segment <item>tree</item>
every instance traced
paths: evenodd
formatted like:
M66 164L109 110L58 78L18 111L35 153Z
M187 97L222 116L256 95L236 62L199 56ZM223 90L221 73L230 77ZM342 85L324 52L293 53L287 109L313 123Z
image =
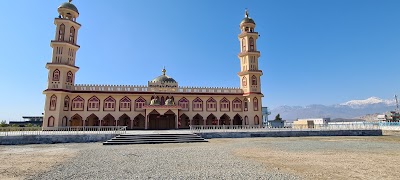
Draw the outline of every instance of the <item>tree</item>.
M282 117L281 119L280 114L277 114L275 118L275 120L282 120Z
M5 120L2 120L0 123L0 127L8 127L8 125Z

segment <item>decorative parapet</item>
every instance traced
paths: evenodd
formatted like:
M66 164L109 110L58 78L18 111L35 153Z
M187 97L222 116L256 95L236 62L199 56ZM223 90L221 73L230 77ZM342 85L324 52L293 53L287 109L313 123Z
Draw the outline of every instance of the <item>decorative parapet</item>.
M175 87L171 87L155 88L144 85L99 85L81 84L77 84L73 87L75 91L103 91L108 92L106 91L117 92L167 92L190 93L217 93L215 94L222 93L232 93L241 94L243 93L242 89L235 87L191 87L185 86Z

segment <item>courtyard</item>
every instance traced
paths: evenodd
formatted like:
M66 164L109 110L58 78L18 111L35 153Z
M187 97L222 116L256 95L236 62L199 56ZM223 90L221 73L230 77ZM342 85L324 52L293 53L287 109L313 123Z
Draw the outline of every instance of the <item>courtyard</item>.
M272 138L212 139L208 143L166 144L129 145L113 146L104 146L100 143L29 145L13 146L0 146L0 157L3 161L0 165L0 179L330 179L397 179L399 172L400 156L398 152L400 148L400 136L361 137L306 137Z

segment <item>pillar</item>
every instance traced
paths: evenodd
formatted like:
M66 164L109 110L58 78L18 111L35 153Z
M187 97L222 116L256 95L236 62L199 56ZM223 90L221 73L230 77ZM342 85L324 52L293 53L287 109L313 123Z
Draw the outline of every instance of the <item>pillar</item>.
M147 131L148 127L148 123L149 115L146 115L145 120L145 128Z
M175 115L175 129L179 129L179 120L177 115Z

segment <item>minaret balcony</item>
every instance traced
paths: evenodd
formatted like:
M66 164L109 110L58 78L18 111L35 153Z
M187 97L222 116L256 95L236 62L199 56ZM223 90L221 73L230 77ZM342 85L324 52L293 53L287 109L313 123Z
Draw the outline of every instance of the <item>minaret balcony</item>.
M240 57L241 57L249 55L254 55L258 57L260 56L260 51L244 51L246 52L242 52L237 55Z
M258 32L250 32L244 31L239 34L239 38L242 38L248 36L258 36Z
M55 45L62 45L66 44L72 46L73 47L80 48L80 46L76 44L74 44L70 42L64 41L52 40L51 42L51 46L53 49L53 45L52 47L53 43Z
M245 70L247 71L243 71L236 73L240 76L246 75L251 73L252 74L260 74L261 77L263 74L261 70Z
M81 27L81 24L77 22L70 19L62 18L55 18L55 20L63 22L71 22L78 26L79 27Z

